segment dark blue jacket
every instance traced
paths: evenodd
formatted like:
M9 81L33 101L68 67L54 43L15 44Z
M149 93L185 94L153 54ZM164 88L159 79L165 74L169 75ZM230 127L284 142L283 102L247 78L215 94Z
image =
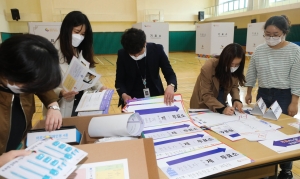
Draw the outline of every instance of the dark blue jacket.
M168 85L171 83L175 85L175 92L177 88L177 82L176 75L173 70L168 59L168 58L163 49L163 46L158 44L152 43L147 43L146 50L146 58L147 66L150 72L152 81L155 85L160 95L164 95L164 90L162 82L159 73L160 68ZM117 67L116 70L116 74L115 87L120 97L119 105L122 104L122 97L121 97L123 93L129 94L134 87L135 80L141 80L136 78L136 72L137 68L136 63L124 49L118 50L118 58L116 63Z

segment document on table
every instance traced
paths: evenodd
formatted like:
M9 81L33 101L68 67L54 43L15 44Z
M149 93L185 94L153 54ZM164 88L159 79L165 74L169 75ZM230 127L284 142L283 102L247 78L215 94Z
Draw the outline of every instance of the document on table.
M159 103L164 103L164 96L154 96L156 97L142 98L138 98L132 99L127 101L127 105L135 105L142 104ZM182 101L182 97L181 94L175 94L174 97L174 101Z
M90 122L88 128L88 132L91 137L104 137L125 136L140 136L143 130L144 126L144 122L143 120L138 113L126 113L128 114L111 115L105 116L93 117Z
M37 142L27 148L26 150L32 151L31 155L18 157L4 165L0 169L0 175L6 178L49 178L56 179L67 178L76 168L76 164L80 162L83 158L87 156L87 153L81 150L62 142L50 138Z
M199 132L203 131L202 129L194 125L192 122L188 121L183 121L185 122L179 122L171 124L162 125L144 128L143 133L142 133L145 138L150 138L157 139L175 136L179 135L186 134L193 132Z
M204 148L213 146L222 143L216 139L205 132L203 130L202 132L198 132L181 135L166 138L158 139L154 140L154 147L156 154L156 158L159 159L188 152L201 149Z
M299 122L289 123L287 124L299 130L300 132L300 122L298 121Z
M216 133L232 141L236 141L245 138L243 137L236 131L230 126L229 127L226 123L224 124L223 124L216 126L211 127L210 129Z
M78 112L77 116L86 116L95 115L99 115L104 114L104 111L84 111L82 112Z
M247 114L234 115L230 116L222 114L214 113L202 113L204 114L192 115L191 117L194 121L197 124L195 125L210 127L215 126L226 123L227 122L235 121L246 118L246 119L249 117L254 117Z
M251 163L251 159L250 159L237 151L224 144L214 146L178 155L158 160L157 163L159 167L165 174L169 179L181 179L185 178L192 179L196 179L201 178L217 173L234 168L240 166Z
M245 138L250 141L259 141L266 140L277 139L287 137L287 135L277 130L271 129L272 130L265 131L251 132L245 133L241 133L241 135L244 139Z
M86 67L82 62L75 57L73 57L67 71L64 76L62 81L62 85L65 91L81 91L92 87L95 86L95 85L100 78L101 75L100 75Z
M114 90L110 89L106 89L108 90L104 90L101 92L85 92L81 98L79 103L76 109L76 112L81 111L105 111L106 108L109 108L110 101L111 101Z
M172 106L169 106L164 103L155 103L149 104L131 105L126 105L123 109L124 112L137 112L142 115L143 114L150 114L164 112L170 112L174 111L175 112L181 110L185 111L184 110L184 107L182 101L175 101L175 102L170 105Z
M274 130L281 128L282 127L274 124L272 126L271 123L267 122L263 120L252 118L253 119L241 120L228 122L225 124L229 126L232 128L237 132L241 134L242 133L254 132L258 132Z
M85 92L81 98L79 103L76 109L76 112L81 111L92 111L101 110L100 107L101 102L102 102L105 91L101 92L97 92L93 93Z
M119 160L105 161L101 162L91 163L80 165L78 167L67 179L129 179L129 174L128 163L127 159L121 159Z
M279 138L270 140L259 141L259 143L260 143L265 146L278 153L282 153L300 149L300 134L295 134L293 135L288 135L284 137Z
M140 115L141 117L144 121L145 128L148 127L155 126L172 123L177 122L190 121L190 119L188 115L183 111L181 110L182 111L164 112L160 113L146 114Z

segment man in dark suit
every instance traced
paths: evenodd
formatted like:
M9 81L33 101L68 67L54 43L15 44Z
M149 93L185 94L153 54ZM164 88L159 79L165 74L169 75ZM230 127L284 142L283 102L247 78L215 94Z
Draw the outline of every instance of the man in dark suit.
M174 98L174 93L177 89L177 81L176 76L164 51L163 46L158 44L152 43L146 43L146 36L143 30L132 28L126 30L122 36L121 43L124 48L118 51L118 55L116 73L115 87L120 97L119 105L125 106L127 100L134 98L142 98L146 97L164 95L164 102L169 105L173 102ZM159 73L160 68L161 69L167 84L165 91L162 83Z

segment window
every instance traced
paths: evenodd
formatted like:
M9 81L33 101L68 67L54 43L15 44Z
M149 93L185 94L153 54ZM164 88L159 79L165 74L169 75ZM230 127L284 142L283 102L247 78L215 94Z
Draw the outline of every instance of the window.
M219 14L226 12L242 9L247 8L248 2L248 0L219 0Z

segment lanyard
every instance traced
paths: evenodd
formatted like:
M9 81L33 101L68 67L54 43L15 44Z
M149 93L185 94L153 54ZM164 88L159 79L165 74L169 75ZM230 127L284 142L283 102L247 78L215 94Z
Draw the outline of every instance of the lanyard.
M142 74L138 64L136 60L136 64L139 71L142 81L142 82L145 87L145 90L147 88L146 85L147 84L146 81L146 55L145 57L145 78L142 77Z

